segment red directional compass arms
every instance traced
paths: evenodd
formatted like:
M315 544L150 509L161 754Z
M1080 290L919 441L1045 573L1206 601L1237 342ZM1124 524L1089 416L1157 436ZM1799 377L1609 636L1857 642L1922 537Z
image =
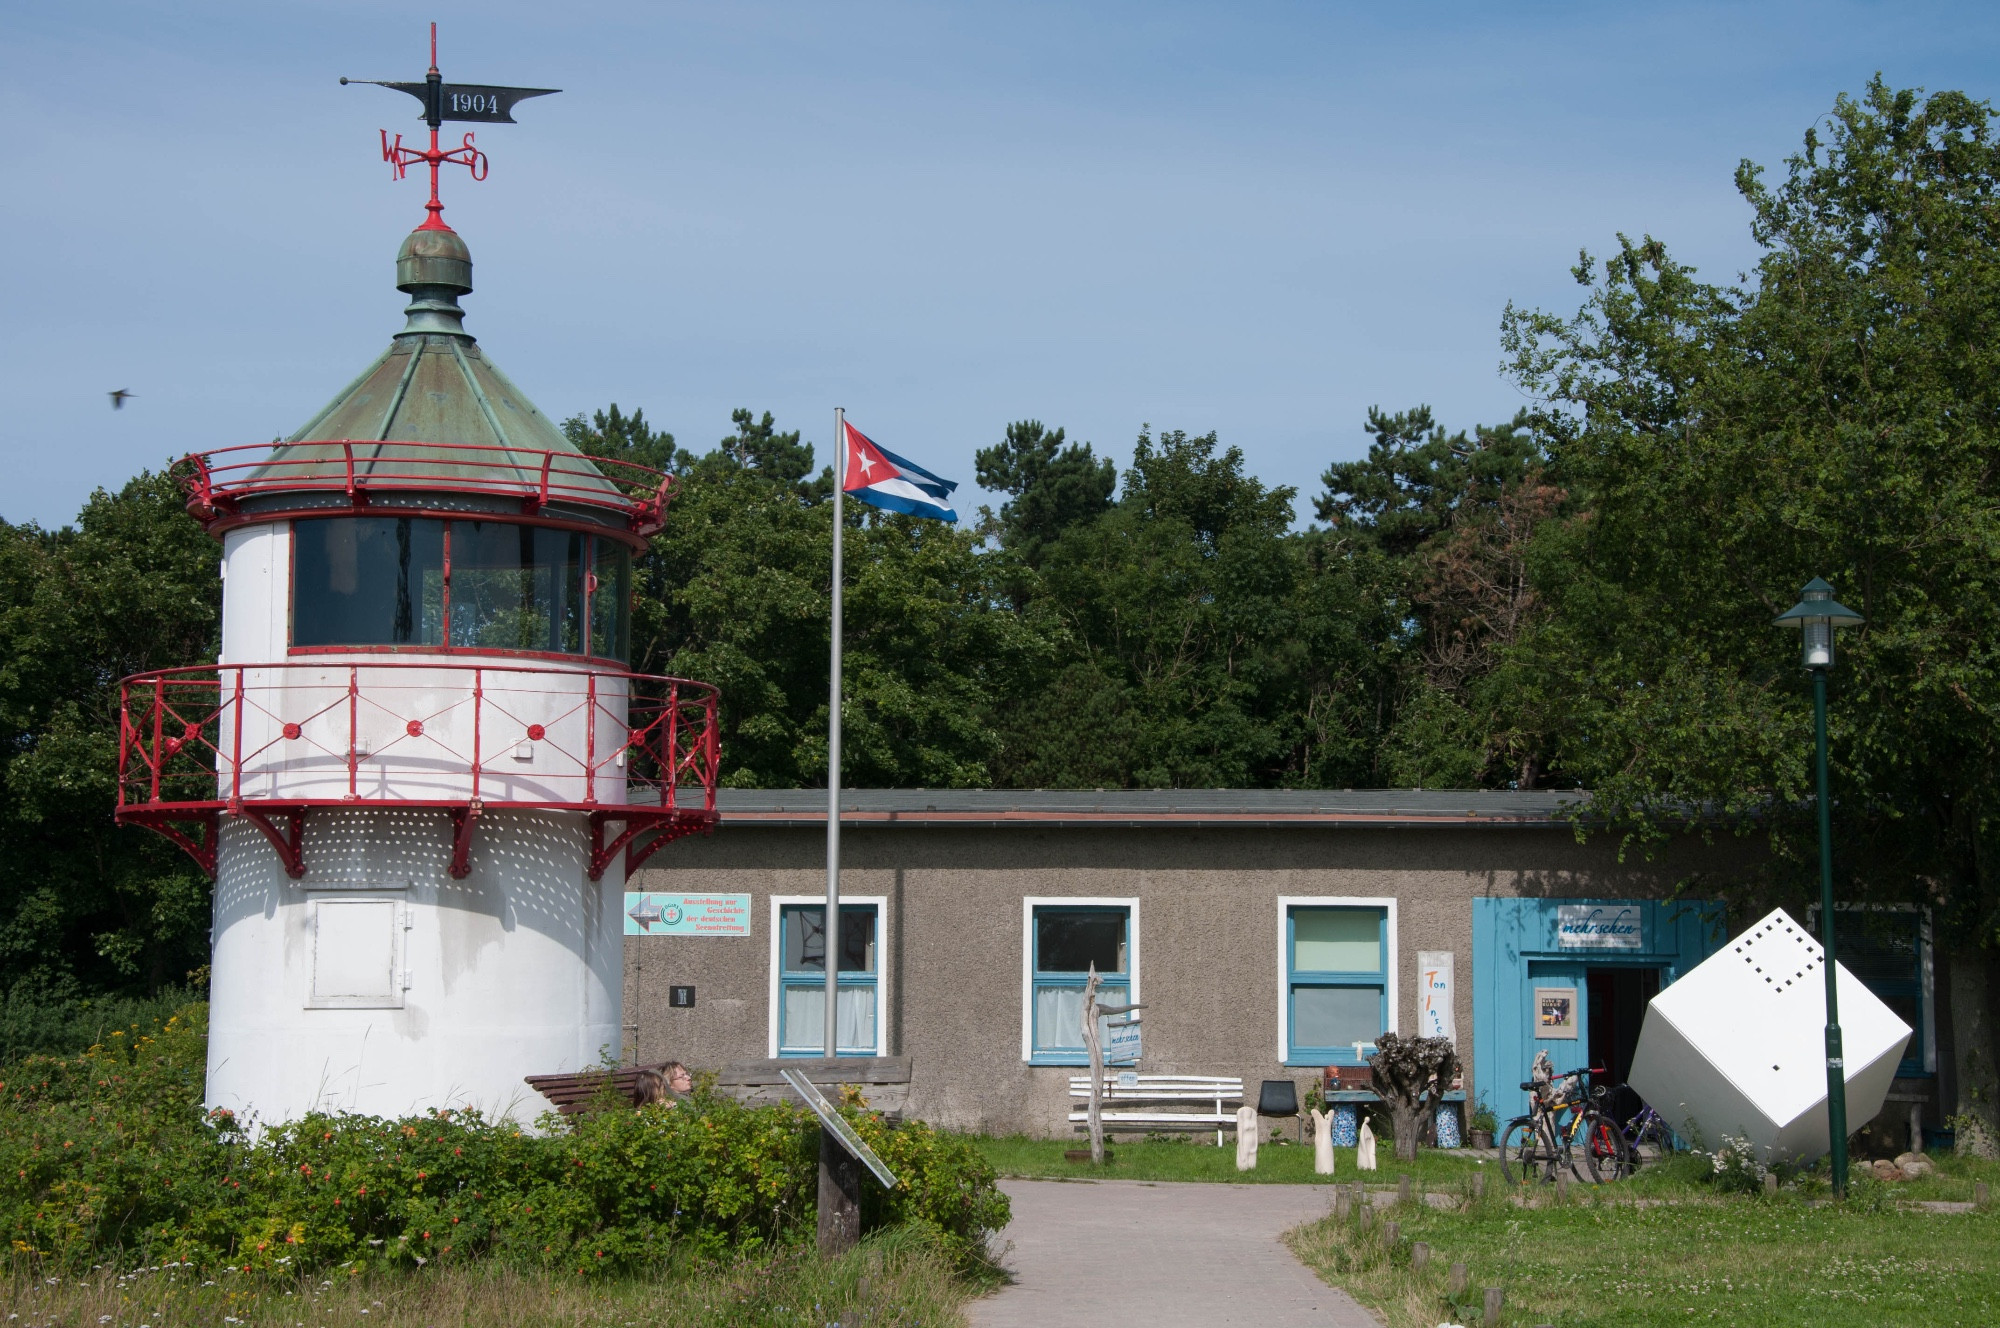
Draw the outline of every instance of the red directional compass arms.
M437 64L437 24L430 24L431 62L424 82L402 82L340 78L341 84L368 83L401 91L423 102L423 117L429 128L429 148L424 150L404 146L399 132L392 142L387 130L382 130L382 158L393 166L396 179L404 179L408 167L421 162L429 165L430 197L426 205L428 216L420 229L448 229L441 220L442 206L439 195L439 167L446 163L465 165L474 180L484 180L488 165L486 155L474 146L474 134L468 130L458 148L441 149L438 135L442 122L515 123L510 110L522 100L554 93L561 90L444 83Z

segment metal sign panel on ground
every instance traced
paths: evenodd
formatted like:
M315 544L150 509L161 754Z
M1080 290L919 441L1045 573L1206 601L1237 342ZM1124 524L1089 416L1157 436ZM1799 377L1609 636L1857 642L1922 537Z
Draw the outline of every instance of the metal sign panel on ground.
M781 1077L799 1093L800 1097L849 1153L865 1164L885 1188L892 1189L898 1184L895 1177L877 1155L867 1146L814 1085L800 1071L787 1068L780 1071Z

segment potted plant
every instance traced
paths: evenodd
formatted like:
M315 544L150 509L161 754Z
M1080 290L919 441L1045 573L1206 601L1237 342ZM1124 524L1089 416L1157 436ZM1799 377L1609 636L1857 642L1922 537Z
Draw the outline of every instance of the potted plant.
M1482 1092L1469 1121L1469 1130L1472 1146L1477 1149L1492 1149L1494 1142L1494 1135L1497 1128L1497 1117Z

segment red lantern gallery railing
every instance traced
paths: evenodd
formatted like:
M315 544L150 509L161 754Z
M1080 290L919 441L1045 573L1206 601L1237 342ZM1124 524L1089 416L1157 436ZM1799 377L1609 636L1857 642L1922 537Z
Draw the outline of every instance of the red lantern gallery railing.
M616 671L418 661L310 662L200 666L133 675L122 682L117 820L152 828L176 842L213 874L220 816L242 816L265 833L294 879L304 874L304 823L311 809L379 806L443 809L453 822L452 876L469 873L472 832L480 815L503 807L572 810L589 814L592 880L622 851L629 871L674 837L713 828L718 764L717 690L701 682Z
M245 499L315 496L343 498L348 508L366 508L374 495L392 493L475 495L517 500L524 515L538 515L552 503L577 505L615 512L635 535L648 536L660 530L676 483L671 476L635 463L574 453L489 445L406 441L327 440L287 444L253 444L189 454L178 465L190 512L212 530L240 523Z

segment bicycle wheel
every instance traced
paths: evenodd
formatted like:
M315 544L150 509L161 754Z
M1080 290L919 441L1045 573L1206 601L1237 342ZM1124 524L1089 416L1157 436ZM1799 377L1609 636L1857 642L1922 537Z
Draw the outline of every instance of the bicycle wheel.
M1629 1144L1613 1118L1594 1108L1587 1108L1577 1113L1568 1132L1572 1155L1592 1184L1628 1178L1636 1169L1636 1160Z
M1511 1185L1553 1182L1556 1155L1534 1117L1517 1117L1509 1122L1501 1137L1501 1165L1504 1176Z

